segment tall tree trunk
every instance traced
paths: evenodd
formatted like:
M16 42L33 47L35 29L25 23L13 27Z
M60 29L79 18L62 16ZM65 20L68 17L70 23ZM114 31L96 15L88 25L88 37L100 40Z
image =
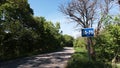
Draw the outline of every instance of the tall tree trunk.
M94 60L95 61L96 60L95 51L94 45L93 42L92 37L88 37L87 40L87 46L86 47L88 51L88 56L89 60Z

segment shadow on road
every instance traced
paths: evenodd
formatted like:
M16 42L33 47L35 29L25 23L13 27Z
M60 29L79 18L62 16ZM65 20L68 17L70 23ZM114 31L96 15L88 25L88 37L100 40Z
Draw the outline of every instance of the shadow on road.
M6 62L1 62L0 64L0 68L63 68L67 62L70 58L70 57L73 53L73 51L74 53L73 48L67 47L65 48L64 49L64 50L57 52L45 54L37 55L30 57L28 57L20 59L13 60Z

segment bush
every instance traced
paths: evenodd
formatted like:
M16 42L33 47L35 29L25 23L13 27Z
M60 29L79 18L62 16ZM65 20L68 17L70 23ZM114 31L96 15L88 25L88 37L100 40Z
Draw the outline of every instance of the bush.
M117 61L118 63L117 59L118 61L117 57L118 58L120 59L119 55L120 53L120 48L119 50L120 45L119 40L120 42L120 26L116 25L111 25L113 24L106 26L106 27L96 39L96 43L95 47L96 51L96 56L101 60L109 62L107 61L113 61L111 60L115 59L114 62L116 62Z
M68 35L63 35L63 46L72 47L73 47L73 43L74 39L72 36Z
M79 38L75 39L73 43L75 48L80 47L81 48L86 46L85 39L81 37L77 37Z

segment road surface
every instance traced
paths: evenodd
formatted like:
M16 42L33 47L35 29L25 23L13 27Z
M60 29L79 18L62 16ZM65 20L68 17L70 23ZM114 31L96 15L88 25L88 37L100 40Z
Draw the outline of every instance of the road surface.
M73 48L71 47L65 47L64 50L57 52L50 53L37 55L31 57L27 57L19 59L9 61L5 62L0 62L0 68L65 68L66 65L68 60L69 60L71 56L74 52Z

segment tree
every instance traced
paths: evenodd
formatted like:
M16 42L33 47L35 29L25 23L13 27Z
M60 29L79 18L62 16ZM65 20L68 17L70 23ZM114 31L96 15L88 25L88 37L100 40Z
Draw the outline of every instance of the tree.
M56 24L52 24L54 23L50 21L45 21L47 20L43 17L34 17L33 15L33 11L30 7L27 0L0 0L0 60L9 59L24 56L28 56L34 54L46 52L53 51L55 51L62 48L63 46L62 44L64 40L63 41L63 36L60 31L60 24L58 21ZM1 19L3 16L4 20Z
M120 4L120 0L118 0L118 4Z
M63 35L64 41L64 46L68 46L71 47L73 46L73 42L74 38L71 36L67 35Z
M120 26L116 25L110 25L106 27L102 32L99 37L96 38L96 47L95 45L97 53L97 57L101 59L102 60L107 61L118 62L120 58L119 53L120 55L120 50L119 46L120 48L120 43L117 41L120 41L120 31L119 33L120 29Z
M6 2L6 0L0 0L0 5Z
M94 22L96 22L97 26L95 34L97 35L97 33L98 35L101 28L102 24L103 21L101 21L105 18L109 11L109 6L110 8L109 4L111 3L111 0L102 0L102 2L97 0L71 0L71 2L70 2L66 5L61 5L60 7L60 11L64 14L70 19L73 21L74 21L78 24L77 25L83 28L89 28L93 26ZM90 50L91 56L94 56L95 53L92 38L87 38L87 42L90 42L90 46L92 47L88 47L87 46L88 50ZM98 13L99 14L102 13L102 16L100 17L98 16L97 18ZM100 10L101 8L101 12Z
M77 23L77 25L79 25L83 27L83 28L87 28L92 27L94 19L95 19L96 9L97 5L96 7L97 1L98 0L72 0L71 2L66 5L68 6L61 5L60 8L61 12L67 16L69 18ZM91 45L91 47L87 47L88 49L89 51L90 49L91 57L93 53L94 55L93 51L94 53L93 48ZM89 42L93 40L90 38L88 38L87 41L89 41ZM92 42L90 43L92 44Z
M21 23L25 26L27 27L30 26L31 23L27 22L30 20L32 21L33 10L32 10L27 2L27 0L16 0L18 1L13 0L9 0L5 2L6 3L1 4L0 9L2 11L4 11L5 17L5 21L9 22L7 21L11 22L10 21L16 22L14 21L19 20L20 22Z
M105 20L107 20L107 18L110 18L109 13L111 8L113 7L113 4L112 3L113 0L102 0L102 2L100 1L98 2L98 4L100 8L99 9L100 9L98 12L100 11L99 15L100 15L100 17L98 16L97 20L98 19L98 24L97 24L97 28L95 29L95 35L97 37L98 36L101 29L103 28L104 25L103 24L104 24ZM100 14L101 14L101 15Z
M113 16L115 17L111 16L111 18L108 18L109 22L103 22L105 23L104 27L105 26L103 30L100 32L99 36L94 39L96 39L96 43L95 47L97 52L97 57L101 59L99 60L108 61L112 61L113 63L118 62L120 61L120 54L119 56L120 52L120 48L118 47L120 47L120 43L117 41L120 41L120 27L119 22L120 18L119 20L119 15L117 16Z
M93 22L95 14L96 6L97 1L95 0L90 0L92 1L86 0L72 0L71 2L66 5L68 6L61 5L60 8L61 12L67 16L69 18L76 22L77 22L77 24L82 26L84 28L92 27Z

